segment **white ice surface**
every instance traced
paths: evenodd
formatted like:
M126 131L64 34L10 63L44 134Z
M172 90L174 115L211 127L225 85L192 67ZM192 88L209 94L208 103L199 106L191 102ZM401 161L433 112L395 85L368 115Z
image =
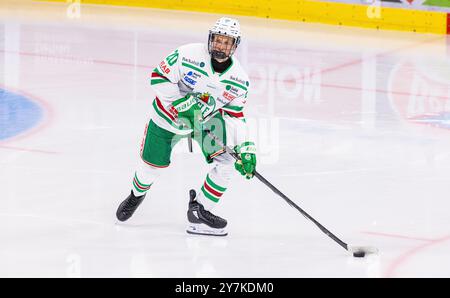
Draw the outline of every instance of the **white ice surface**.
M22 7L15 11L1 5L0 49L0 88L26 95L45 106L45 117L36 129L24 135L0 141L0 276L121 277L450 277L450 130L414 121L420 116L439 115L439 125L445 126L445 113L450 113L450 86L449 39L443 36L378 31L240 17L244 38L237 54L249 72L253 89L246 112L259 148L258 171L332 232L349 244L376 246L381 253L360 260L349 257L343 249L257 180L247 181L237 175L215 211L229 221L227 237L192 236L185 232L188 189L200 187L208 168L200 153L188 154L186 142L175 148L171 167L164 172L132 219L124 224L116 225L115 212L118 205L128 194L138 155L140 141L153 97L148 78L155 65L171 50L185 43L206 41L208 28L218 16L147 9L103 8L96 6L83 6L79 20L65 17L66 4L33 4L40 13Z

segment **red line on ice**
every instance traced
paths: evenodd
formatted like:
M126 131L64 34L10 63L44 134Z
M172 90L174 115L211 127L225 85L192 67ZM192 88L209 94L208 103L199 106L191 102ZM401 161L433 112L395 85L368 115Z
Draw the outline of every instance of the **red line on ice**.
M408 250L397 257L388 265L383 277L395 277L397 269L402 266L406 263L413 257L417 255L429 247L439 245L449 240L450 240L450 235L435 239L427 238L423 238L406 236L395 234L381 233L377 232L363 231L361 232L370 235L387 237L425 242Z

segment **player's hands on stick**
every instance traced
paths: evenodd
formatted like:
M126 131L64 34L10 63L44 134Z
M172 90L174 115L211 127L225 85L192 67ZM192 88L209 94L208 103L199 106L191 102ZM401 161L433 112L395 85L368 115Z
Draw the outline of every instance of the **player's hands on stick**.
M235 162L235 167L237 171L238 171L248 179L253 178L256 167L256 145L252 142L245 142L239 146L235 146L234 150L238 155L241 158Z

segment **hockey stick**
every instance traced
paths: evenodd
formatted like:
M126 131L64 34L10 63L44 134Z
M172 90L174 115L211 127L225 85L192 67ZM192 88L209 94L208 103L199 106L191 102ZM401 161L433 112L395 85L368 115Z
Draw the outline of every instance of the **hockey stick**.
M354 257L363 257L367 254L374 254L378 253L378 249L373 247L361 246L350 246L346 243L340 239L321 224L291 200L277 188L255 170L253 173L255 177L272 190L276 194L286 201L289 205L297 210L305 217L311 221L324 233L348 252L352 253ZM223 148L225 152L229 154L237 161L241 161L238 155L234 150L229 147L224 145L222 141L209 130L205 129L204 130L210 138L216 142L219 146ZM202 124L208 121L214 116L217 111L210 114L203 119Z
M190 133L188 136L188 148L190 153L193 153L193 150L192 137Z
M346 250L351 253L352 253L354 257L363 257L367 254L376 254L379 250L373 247L359 246L350 246L336 236L316 220L291 200L277 188L266 179L259 173L255 170L253 174L259 180L268 187L276 194L286 201L289 205L297 210L304 216L315 224L320 230ZM241 161L238 155L234 150L229 147L224 145L220 139L216 136L209 130L205 130L208 136L212 139L237 161Z

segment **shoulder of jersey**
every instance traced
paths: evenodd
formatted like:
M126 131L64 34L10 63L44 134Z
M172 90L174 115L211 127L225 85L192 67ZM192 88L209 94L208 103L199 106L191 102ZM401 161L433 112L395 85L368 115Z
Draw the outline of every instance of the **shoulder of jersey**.
M233 57L233 64L231 69L225 75L226 77L238 82L244 85L248 88L250 85L249 77L246 71L242 66L239 61L236 57Z

